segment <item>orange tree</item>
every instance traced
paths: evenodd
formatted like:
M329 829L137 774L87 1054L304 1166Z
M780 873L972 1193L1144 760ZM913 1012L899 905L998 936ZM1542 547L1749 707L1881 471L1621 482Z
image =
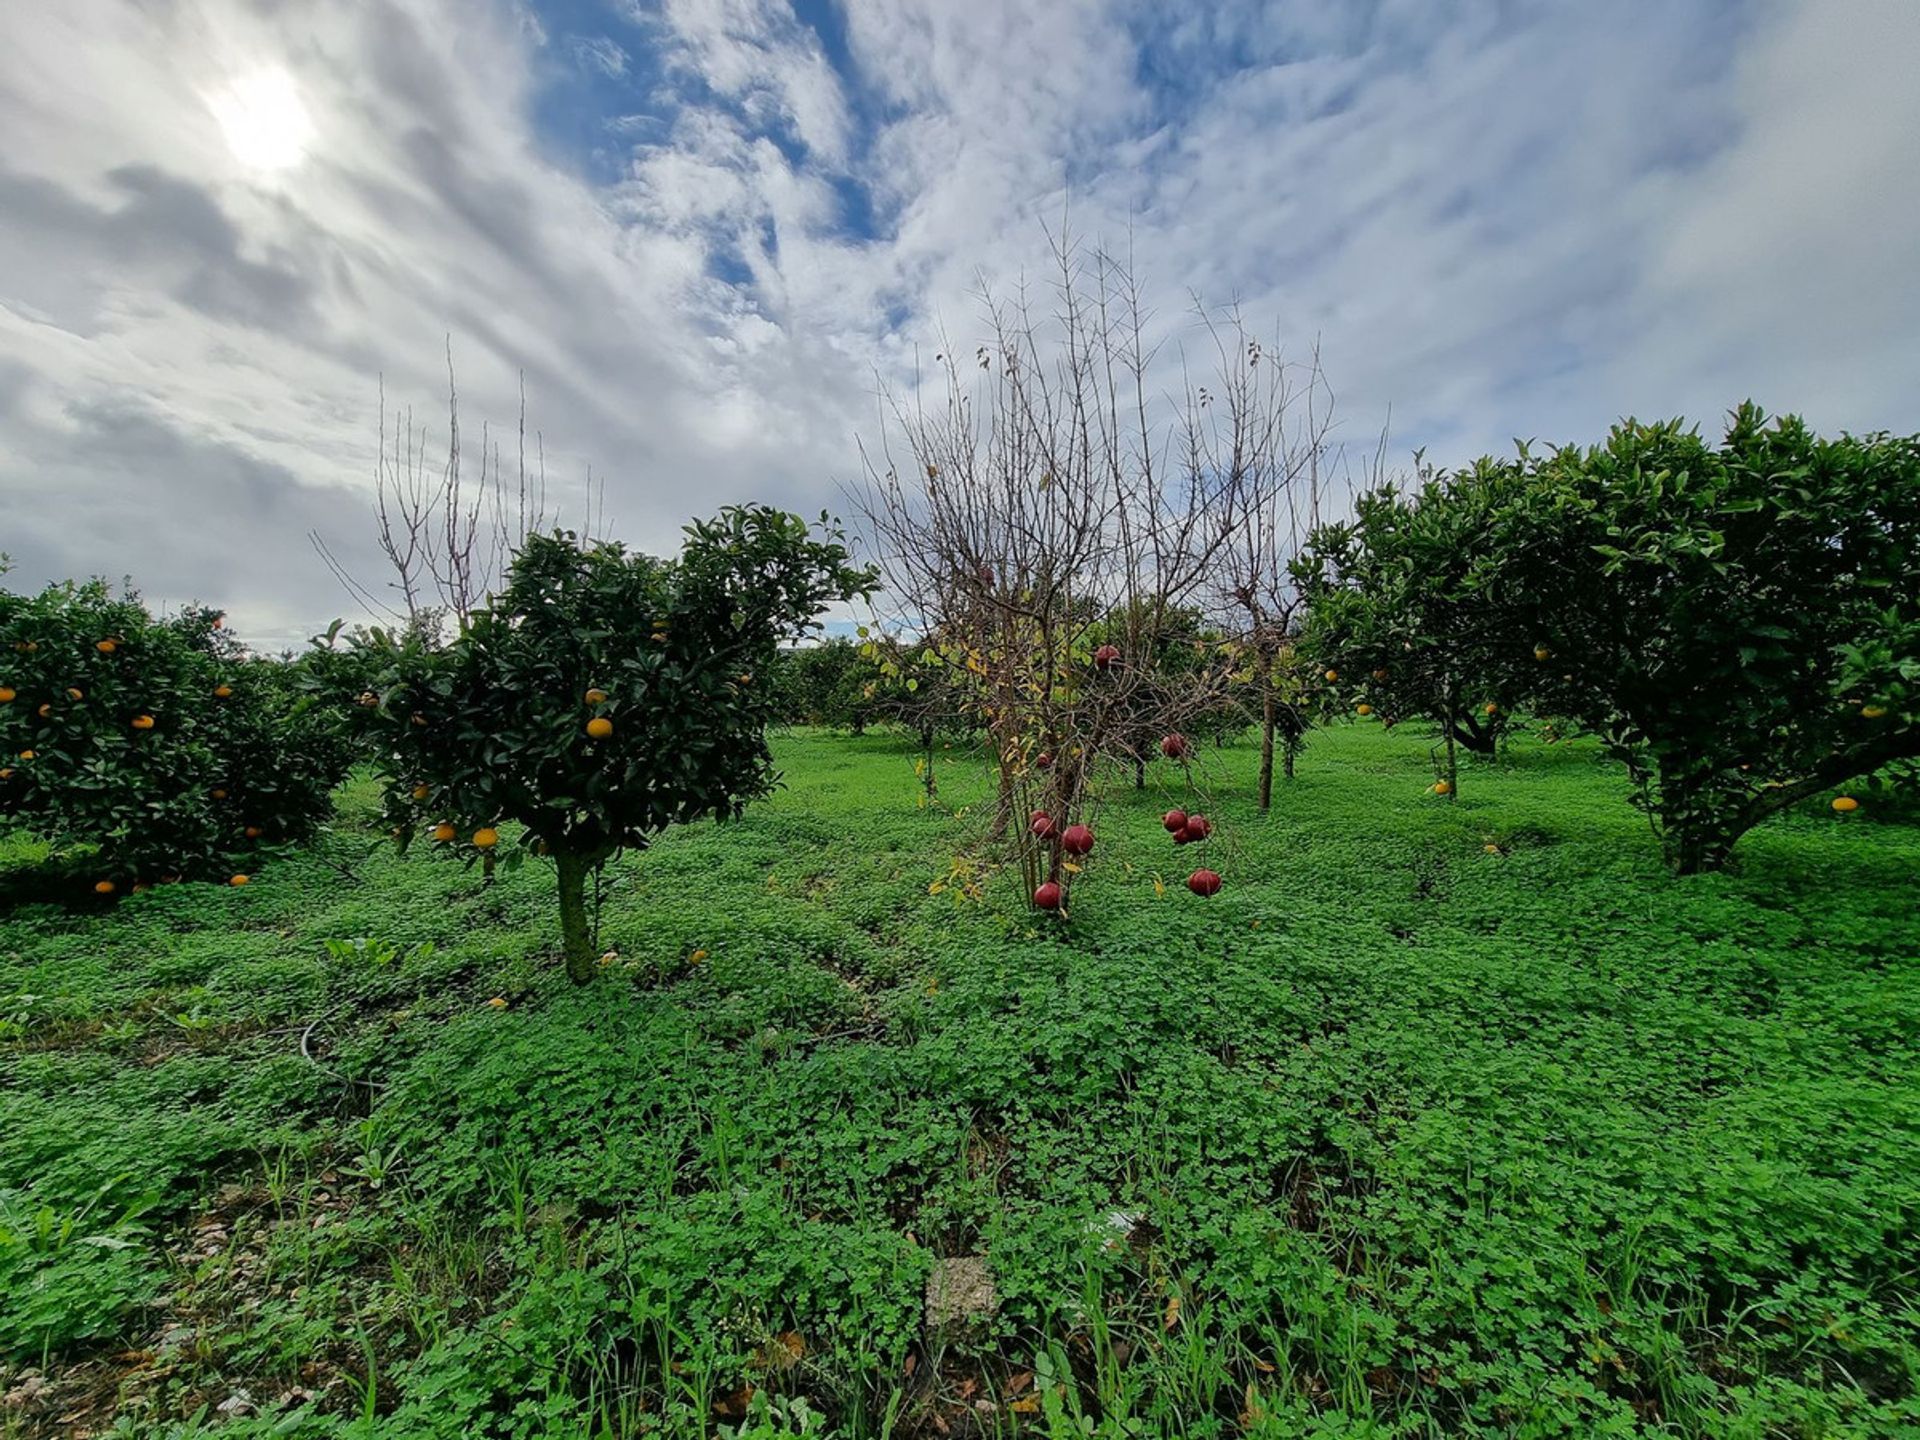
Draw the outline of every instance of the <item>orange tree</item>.
M1345 714L1376 718L1389 726L1417 717L1435 725L1442 742L1444 794L1458 794L1456 747L1492 754L1517 694L1512 659L1535 648L1532 639L1500 605L1508 576L1485 550L1489 528L1515 481L1499 467L1484 465L1459 477L1422 470L1420 486L1407 492L1389 483L1357 498L1352 519L1316 528L1291 568L1307 605L1296 653L1310 699L1324 715ZM1526 671L1517 680L1529 686L1536 677Z
M1308 636L1345 698L1465 720L1498 722L1509 704L1568 719L1596 735L1627 768L1673 866L1684 874L1724 864L1740 836L1772 814L1846 781L1877 782L1920 752L1920 440L1877 435L1820 440L1792 417L1771 423L1750 403L1737 409L1718 447L1681 422L1618 425L1603 445L1483 461L1405 497L1385 490L1362 499L1354 523L1329 530L1315 546Z
M1520 644L1504 650L1509 685L1530 687L1538 706L1590 728L1628 767L1674 867L1684 873L1720 866L1747 829L1801 800L1852 780L1875 783L1899 762L1920 756L1920 439L1877 435L1820 439L1792 416L1771 422L1748 403L1733 413L1717 447L1682 422L1621 424L1603 445L1481 466L1479 486L1501 497L1481 547L1489 594Z
M146 880L240 875L262 849L306 838L329 812L331 793L349 759L339 718L295 695L285 664L251 657L223 628L219 612L201 608L156 620L134 594L117 596L97 582L55 584L34 597L0 593L0 812L83 869L94 889L105 896Z
M473 612L443 648L422 637L374 640L389 660L369 715L379 766L388 781L388 816L405 841L424 825L443 844L482 854L504 843L498 826L511 819L524 829L506 862L518 863L530 850L555 862L567 974L582 984L595 973L584 886L595 869L624 848L643 848L665 827L706 817L729 818L772 789L776 776L764 734L778 703L758 678L773 665L780 646L810 630L825 604L867 592L872 577L851 567L837 531L764 507L743 507L688 527L681 555L667 562L563 533L528 537L513 559L504 590Z

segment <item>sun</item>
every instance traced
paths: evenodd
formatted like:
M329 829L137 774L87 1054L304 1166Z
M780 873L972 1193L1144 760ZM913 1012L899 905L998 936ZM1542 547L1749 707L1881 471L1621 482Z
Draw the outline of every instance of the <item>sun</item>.
M221 126L231 152L243 165L255 170L271 172L289 169L305 158L315 131L292 75L282 67L270 65L243 75L209 98L208 104Z

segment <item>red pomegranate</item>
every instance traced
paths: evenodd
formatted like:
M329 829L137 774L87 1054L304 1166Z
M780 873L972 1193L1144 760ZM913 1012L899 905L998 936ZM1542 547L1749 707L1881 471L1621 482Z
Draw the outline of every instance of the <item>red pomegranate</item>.
M1178 733L1171 733L1162 738L1160 744L1161 754L1170 759L1181 759L1188 753L1188 743L1184 736Z
M1163 817L1163 826L1170 833L1177 835L1186 828L1188 817L1184 811L1179 809L1174 809L1167 812Z
M1207 869L1198 869L1190 876L1187 883L1189 890L1197 896L1209 897L1217 893L1221 887L1222 881L1218 873Z
M1040 885L1033 894L1033 903L1037 908L1051 911L1059 909L1063 898L1061 885L1050 881ZM1215 879L1217 888L1217 877Z
M1206 839L1211 834L1211 823L1204 815L1196 813L1187 817L1185 829L1190 838L1196 841Z
M1096 666L1103 671L1108 669L1121 658L1121 653L1118 647L1111 644L1103 644L1096 649L1093 656Z
M1036 768L1043 771L1049 769L1054 761L1050 752L1041 752L1035 759Z
M1045 840L1053 837L1057 828L1054 820L1048 815L1041 813L1030 822L1030 832L1038 838Z
M1093 848L1094 836L1090 828L1084 825L1074 825L1066 829L1061 838L1062 847L1067 853L1083 857Z

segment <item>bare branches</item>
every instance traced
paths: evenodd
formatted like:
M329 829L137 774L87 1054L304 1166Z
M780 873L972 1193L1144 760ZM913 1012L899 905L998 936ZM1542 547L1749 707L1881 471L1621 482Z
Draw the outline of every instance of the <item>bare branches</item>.
M1234 667L1219 653L1191 656L1174 682L1161 662L1166 647L1196 645L1194 617L1221 611L1221 570L1238 571L1237 554L1280 555L1271 530L1302 470L1289 371L1249 336L1237 313L1200 317L1215 347L1216 374L1199 384L1184 362L1164 364L1140 284L1127 263L1054 239L1051 282L1041 298L1024 281L1006 295L982 288L983 339L966 361L947 343L936 356L936 393L882 396L882 439L853 498L883 573L896 626L929 638L946 663L970 675L969 701L981 711L1002 760L1002 812L1030 763L1049 757L1049 792L1065 810L1077 803L1088 768L1101 759L1136 759L1142 746L1219 704ZM1092 661L1103 644L1122 658Z
M385 596L353 575L317 531L309 541L350 594L371 612L422 634L439 637L448 618L460 624L498 586L523 539L549 526L543 437L535 431L536 470L528 473L525 384L521 374L517 466L511 491L498 440L483 422L477 477L471 475L461 440L459 397L449 337L447 348L447 451L436 475L429 466L427 425L416 424L411 406L394 416L391 432L383 376L380 383L379 440L376 453L374 509L377 543L391 573ZM587 510L590 525L594 516L591 493Z

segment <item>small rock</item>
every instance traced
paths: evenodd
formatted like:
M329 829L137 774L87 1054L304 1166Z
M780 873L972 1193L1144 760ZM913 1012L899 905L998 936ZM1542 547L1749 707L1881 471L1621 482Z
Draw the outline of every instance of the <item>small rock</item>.
M231 1416L243 1416L251 1413L257 1408L250 1392L243 1388L237 1391L216 1407L220 1413Z
M928 1279L925 1298L927 1326L936 1330L949 1324L990 1317L997 1313L999 1302L992 1273L985 1256L967 1256L937 1260Z
M0 1402L10 1407L24 1407L32 1403L40 1393L47 1388L47 1383L43 1376L36 1371L29 1370L23 1373L18 1384L6 1391Z

